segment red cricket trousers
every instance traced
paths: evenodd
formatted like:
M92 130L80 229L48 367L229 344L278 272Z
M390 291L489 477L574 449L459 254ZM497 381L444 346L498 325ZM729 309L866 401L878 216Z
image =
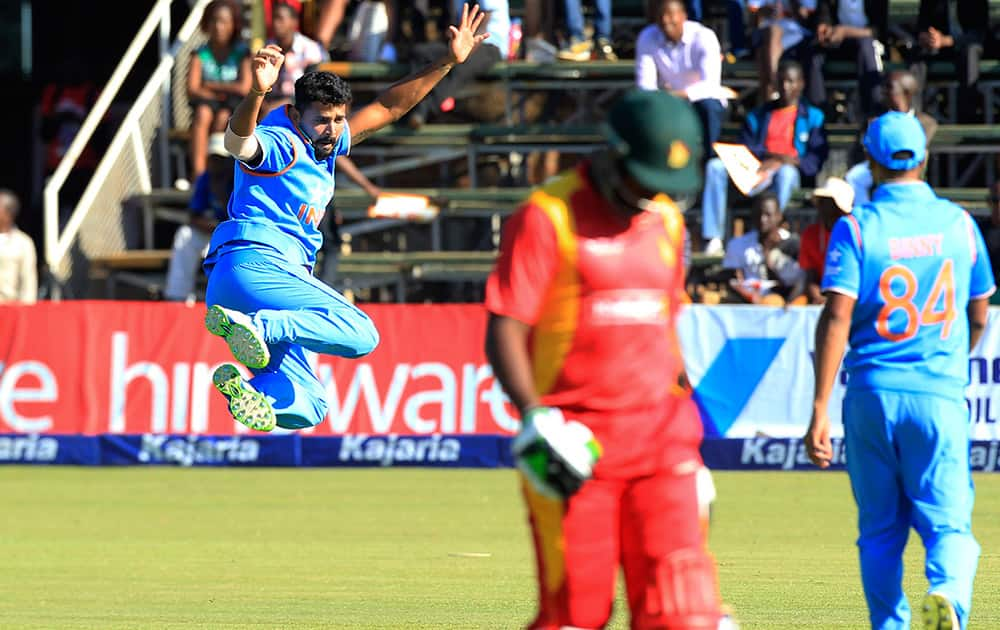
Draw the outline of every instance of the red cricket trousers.
M719 593L714 562L708 553L700 520L696 490L696 472L701 462L694 450L694 458L657 474L625 479L595 477L584 484L579 492L563 503L539 495L527 482L523 483L535 547L540 597L538 618L528 627L539 630L564 628L602 628L611 617L619 565L624 572L632 629L715 630L719 616Z

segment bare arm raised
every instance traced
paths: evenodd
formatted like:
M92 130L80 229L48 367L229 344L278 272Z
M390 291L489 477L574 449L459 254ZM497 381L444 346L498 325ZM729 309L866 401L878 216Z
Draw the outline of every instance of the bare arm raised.
M451 69L456 64L463 63L478 46L489 36L485 33L477 34L485 17L477 5L470 10L469 5L465 3L459 25L449 27L450 42L448 54L419 72L400 81L378 96L374 102L353 114L348 121L351 132L351 143L356 144L364 140L377 130L397 120L424 98Z
M226 132L225 143L226 148L236 159L244 161L255 161L260 151L259 143L253 134L264 98L276 81L285 57L282 51L277 45L271 44L257 51L251 61L252 81L250 90L237 107L230 121Z

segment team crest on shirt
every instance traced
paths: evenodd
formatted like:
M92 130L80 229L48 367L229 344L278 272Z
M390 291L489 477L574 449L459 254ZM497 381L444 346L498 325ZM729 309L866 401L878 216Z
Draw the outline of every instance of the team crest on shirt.
M680 140L674 140L671 144L668 152L666 161L669 168L674 169L679 169L684 167L689 163L691 155L690 150L686 144Z

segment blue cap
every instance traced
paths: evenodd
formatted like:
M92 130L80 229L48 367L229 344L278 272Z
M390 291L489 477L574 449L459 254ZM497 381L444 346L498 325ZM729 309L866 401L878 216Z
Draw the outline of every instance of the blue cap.
M920 165L926 157L926 136L922 126L916 117L909 114L896 111L891 111L877 118L870 123L864 138L863 144L868 153L875 161L889 169L896 171L904 171L912 169Z

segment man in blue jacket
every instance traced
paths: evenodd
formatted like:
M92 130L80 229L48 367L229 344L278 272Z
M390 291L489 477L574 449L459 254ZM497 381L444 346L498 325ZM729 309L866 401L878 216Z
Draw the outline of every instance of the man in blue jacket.
M778 70L778 99L750 112L745 120L740 140L761 162L760 169L769 183L752 192L756 194L766 189L772 189L777 195L781 209L784 210L792 194L800 185L801 177L814 177L820 170L828 154L828 147L823 112L803 99L804 77L801 64L789 60L781 63ZM705 253L720 254L724 251L723 240L726 230L729 176L720 158L713 158L707 163L702 204L702 232Z

